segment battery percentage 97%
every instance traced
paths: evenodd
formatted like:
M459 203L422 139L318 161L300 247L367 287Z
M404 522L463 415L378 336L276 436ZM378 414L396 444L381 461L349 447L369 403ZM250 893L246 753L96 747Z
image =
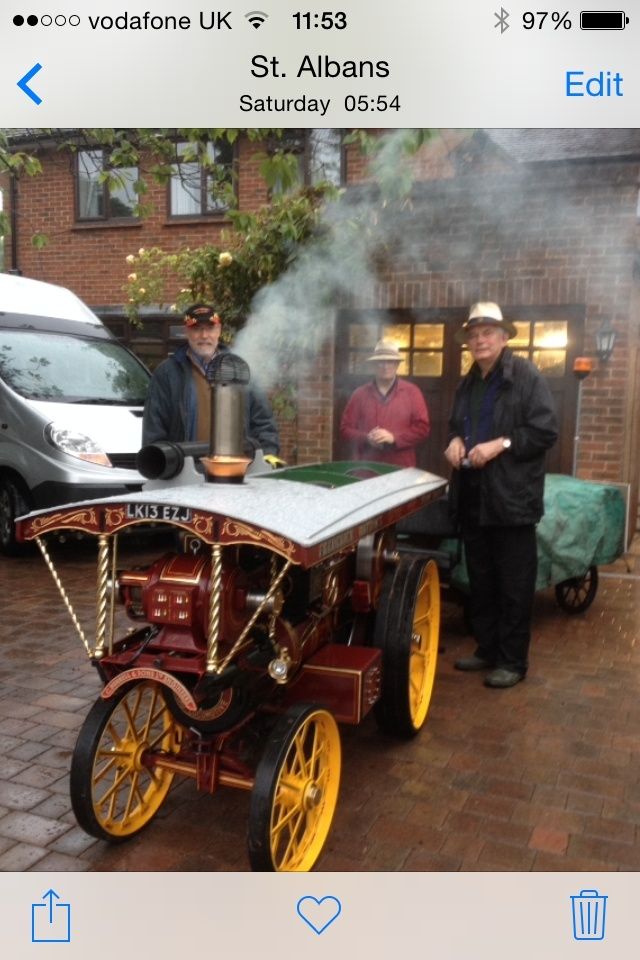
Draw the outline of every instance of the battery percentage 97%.
M557 30L561 27L567 30L571 29L572 23L569 17L569 12L551 11L538 11L534 12L528 11L523 14L523 27L527 30L537 29L541 30L545 24L553 27L553 30Z

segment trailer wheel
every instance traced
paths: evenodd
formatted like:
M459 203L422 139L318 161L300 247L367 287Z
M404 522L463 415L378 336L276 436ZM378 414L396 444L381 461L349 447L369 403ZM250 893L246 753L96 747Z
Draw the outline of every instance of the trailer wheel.
M72 759L70 782L72 806L79 825L92 836L113 842L126 840L141 830L155 815L168 793L174 774L166 769L155 769L147 759L150 751L175 754L179 751L182 729L175 721L167 705L162 687L152 682L143 682L124 689L108 700L99 699L89 713L80 731Z
M376 617L374 644L382 650L382 695L374 709L377 723L384 732L404 738L411 738L418 733L425 721L431 700L435 677L439 640L440 612L440 592L437 566L434 560L404 558L401 562L390 585L384 590L380 608Z
M320 855L329 832L337 801L341 764L341 752L339 731L333 715L323 708L307 704L297 704L281 717L273 729L258 765L250 803L248 845L249 859L253 870L294 872L311 870Z
M590 567L582 577L571 578L561 582L555 586L555 592L557 603L566 613L573 615L581 613L588 609L595 598L598 587L598 570L596 565Z

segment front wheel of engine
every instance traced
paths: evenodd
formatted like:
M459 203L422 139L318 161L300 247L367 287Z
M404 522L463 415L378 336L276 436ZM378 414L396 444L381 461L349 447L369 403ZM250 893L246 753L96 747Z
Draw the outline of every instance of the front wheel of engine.
M90 835L113 842L124 841L142 830L156 814L169 791L174 775L170 770L154 768L153 755L159 753L171 755L179 752L182 730L175 720L167 704L163 688L155 683L146 681L124 689L108 700L99 699L89 713L80 731L72 759L70 783L72 806L79 824Z
M313 705L297 704L281 717L273 729L258 765L250 803L248 849L252 870L294 872L311 870L321 853L329 832L337 802L341 765L341 752L339 731L333 715L323 708Z

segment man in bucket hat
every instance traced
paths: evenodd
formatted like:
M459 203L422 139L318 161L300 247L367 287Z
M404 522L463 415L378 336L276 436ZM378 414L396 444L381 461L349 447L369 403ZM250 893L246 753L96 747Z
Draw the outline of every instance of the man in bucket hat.
M558 438L557 419L550 390L542 374L527 360L514 354L506 345L516 334L515 324L504 319L499 306L491 301L473 304L468 319L456 335L457 342L468 347L474 363L458 387L454 399L446 458L453 468L450 494L452 509L461 529L471 590L470 615L477 648L473 655L457 660L454 667L464 671L490 670L484 681L488 687L507 688L523 680L527 672L531 617L537 569L536 525L543 513L545 454Z
M143 416L143 445L162 440L176 442L209 440L211 403L207 367L216 355L228 351L227 347L220 343L221 319L212 305L204 303L195 303L184 312L184 324L187 343L181 346L156 369L151 380ZM245 431L248 448L261 448L265 455L277 456L279 452L278 433L267 397L252 384L246 394Z
M357 459L376 461L407 467L416 465L416 447L428 438L430 430L429 415L423 395L415 385L397 377L397 371L403 357L395 343L384 339L377 342L373 354L366 359L373 365L374 377L372 381L356 389L349 400L342 416L340 429L342 438L351 442Z

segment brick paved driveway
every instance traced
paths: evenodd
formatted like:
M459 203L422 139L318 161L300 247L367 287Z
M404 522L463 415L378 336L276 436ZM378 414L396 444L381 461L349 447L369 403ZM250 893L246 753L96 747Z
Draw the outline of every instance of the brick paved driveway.
M454 673L453 659L471 649L457 606L445 604L441 657L430 716L420 737L407 744L381 738L372 721L343 731L344 760L342 788L336 819L319 868L332 870L640 870L640 764L638 760L640 714L640 576L621 567L602 580L594 605L584 616L569 618L557 608L552 590L537 596L531 670L526 682L506 691L485 690L479 676ZM175 786L156 819L137 839L116 847L89 838L75 824L68 795L68 768L78 728L100 687L40 557L0 562L0 870L244 870L248 795L225 789L213 797L197 794L191 780ZM94 561L89 547L64 545L55 556L79 614L90 634L93 612Z

